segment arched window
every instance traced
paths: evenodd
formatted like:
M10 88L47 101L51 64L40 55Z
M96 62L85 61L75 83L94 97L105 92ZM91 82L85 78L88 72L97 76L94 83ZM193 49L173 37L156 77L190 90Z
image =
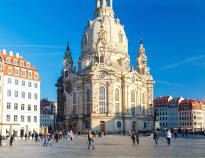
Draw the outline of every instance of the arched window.
M133 116L137 115L135 113L135 91L133 89L131 92L131 112Z
M101 86L99 89L99 100L105 100L105 87Z
M76 114L76 92L74 92L73 95L73 113Z
M104 114L105 112L105 87L101 86L99 89L99 100L100 100L99 104L100 110L99 108L100 114Z
M87 97L87 114L90 114L91 112L91 102L90 104L91 100L91 90L89 88L86 93Z
M7 64L8 63L10 63L10 58L8 56L6 59Z
M119 102L119 90L117 87L115 90L115 114L118 115L119 115L120 109L120 108L119 105L120 107Z

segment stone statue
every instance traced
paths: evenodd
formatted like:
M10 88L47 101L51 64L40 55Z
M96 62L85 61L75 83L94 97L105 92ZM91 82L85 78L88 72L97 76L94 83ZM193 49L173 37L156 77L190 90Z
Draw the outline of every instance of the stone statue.
M154 114L154 121L159 121L159 115L157 111L155 111Z

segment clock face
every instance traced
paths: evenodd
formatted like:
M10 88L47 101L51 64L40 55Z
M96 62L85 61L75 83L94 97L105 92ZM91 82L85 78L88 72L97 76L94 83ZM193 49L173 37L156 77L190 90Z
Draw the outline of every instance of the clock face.
M103 72L101 72L98 77L100 78L98 79L102 79L105 78L105 73Z
M104 47L100 47L100 51L103 52L104 51Z

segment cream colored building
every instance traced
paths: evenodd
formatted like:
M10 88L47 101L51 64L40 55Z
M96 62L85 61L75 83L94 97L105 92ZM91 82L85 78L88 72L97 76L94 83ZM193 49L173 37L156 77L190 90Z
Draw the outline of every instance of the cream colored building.
M58 128L63 128L67 129L71 128L81 130L86 129L99 130L113 132L129 131L133 128L140 130L148 130L153 128L152 110L153 98L153 85L155 82L150 74L150 70L147 66L147 59L142 41L138 50L137 63L137 69L135 69L130 64L130 57L128 53L128 41L124 30L124 26L120 24L120 20L115 18L111 0L108 7L108 0L97 0L96 5L95 17L93 20L89 20L84 32L81 44L81 55L78 61L78 70L74 69L70 50L68 45L65 55L63 72L56 85L58 88L58 115L57 122Z

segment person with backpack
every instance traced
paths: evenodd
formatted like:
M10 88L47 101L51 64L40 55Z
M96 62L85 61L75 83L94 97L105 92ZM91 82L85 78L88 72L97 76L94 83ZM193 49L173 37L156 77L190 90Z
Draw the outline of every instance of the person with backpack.
M92 150L96 149L95 148L93 144L94 140L93 142L93 137L90 130L89 129L88 136L88 149L89 151L91 145L93 148Z

